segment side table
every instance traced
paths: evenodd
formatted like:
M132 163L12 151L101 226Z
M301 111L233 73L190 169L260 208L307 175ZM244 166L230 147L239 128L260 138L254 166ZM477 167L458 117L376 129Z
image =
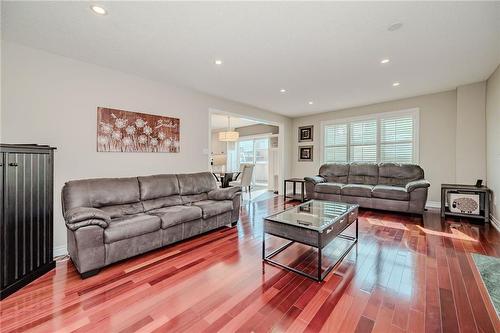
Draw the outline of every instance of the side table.
M290 178L284 180L284 190L283 192L285 201L289 198L293 200L297 200L302 202L306 201L305 192L305 180L301 178ZM287 183L292 183L293 185L293 190L292 194L288 194L287 191ZM301 185L301 190L300 194L297 194L297 183Z
M490 216L490 201L491 191L488 187L484 186L478 187L474 185L446 184L441 184L441 217L449 216L464 217L466 218L481 219L485 222L489 222ZM453 212L449 210L448 195L449 192L453 193L472 194L480 195L479 196L480 201L479 206L479 215L464 213Z

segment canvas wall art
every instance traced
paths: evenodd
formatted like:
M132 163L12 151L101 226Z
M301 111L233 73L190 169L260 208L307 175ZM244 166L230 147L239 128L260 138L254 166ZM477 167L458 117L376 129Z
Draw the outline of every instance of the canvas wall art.
M97 107L97 152L161 152L178 153L180 150L180 119L176 118L140 113L108 108Z

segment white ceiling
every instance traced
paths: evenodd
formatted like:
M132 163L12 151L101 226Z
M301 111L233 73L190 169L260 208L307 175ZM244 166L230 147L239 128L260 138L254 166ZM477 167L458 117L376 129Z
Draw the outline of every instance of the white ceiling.
M292 117L451 89L459 85L486 79L500 62L500 2L126 2L98 2L110 13L101 18L90 11L88 2L55 2L3 2L2 27L3 38L34 47L153 79L166 81L207 93L267 109ZM392 33L386 29L394 22L402 22L404 27ZM221 58L223 66L214 66L214 60ZM380 60L387 57L392 61L382 66ZM392 87L394 81L402 82L398 88ZM279 92L280 88L288 89L286 95Z
M228 116L225 115L213 114L211 116L211 127L213 130L222 129L226 129L228 126ZM231 128L235 128L253 125L261 123L261 122L256 121L248 119L237 117L230 117L230 124Z

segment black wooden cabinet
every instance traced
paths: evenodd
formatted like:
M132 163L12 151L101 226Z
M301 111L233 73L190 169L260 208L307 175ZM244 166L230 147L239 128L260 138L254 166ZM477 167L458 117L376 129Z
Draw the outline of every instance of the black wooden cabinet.
M53 156L54 148L40 145L14 145L0 144L0 257L0 300L16 291L56 266L53 258Z

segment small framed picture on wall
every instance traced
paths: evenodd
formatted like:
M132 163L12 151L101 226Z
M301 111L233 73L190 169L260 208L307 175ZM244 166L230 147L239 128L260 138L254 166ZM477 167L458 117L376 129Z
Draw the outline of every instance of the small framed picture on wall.
M313 146L311 145L309 146L299 146L298 149L299 158L298 159L299 162L308 162L313 161Z
M308 125L310 126L303 126L298 128L298 134L299 142L312 142L313 140L313 125Z

